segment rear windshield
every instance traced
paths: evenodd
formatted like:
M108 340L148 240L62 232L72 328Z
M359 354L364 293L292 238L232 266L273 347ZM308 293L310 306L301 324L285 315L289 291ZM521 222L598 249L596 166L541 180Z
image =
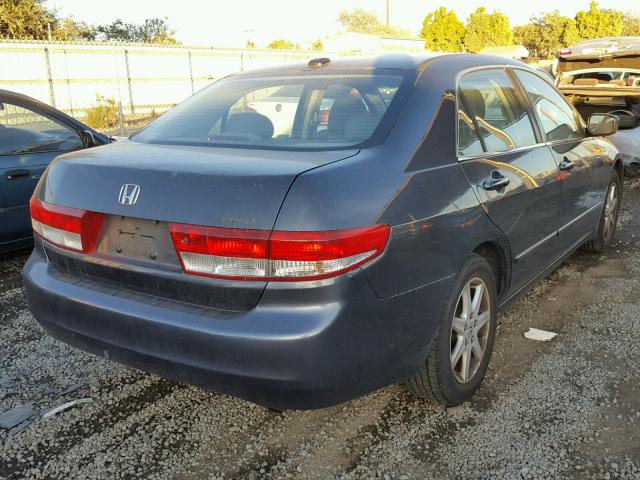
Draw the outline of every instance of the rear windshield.
M222 146L256 148L313 150L347 148L380 142L386 136L410 88L410 79L394 70L394 74L369 72L349 74L315 73L275 76L233 76L217 82L175 107L132 138L136 141L146 143Z

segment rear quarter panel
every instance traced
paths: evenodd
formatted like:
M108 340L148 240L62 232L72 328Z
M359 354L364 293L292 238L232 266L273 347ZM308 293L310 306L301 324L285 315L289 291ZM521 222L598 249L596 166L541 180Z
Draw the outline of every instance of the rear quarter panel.
M329 230L380 223L392 225L392 235L385 255L366 268L367 276L379 298L389 298L454 276L475 247L487 241L495 242L508 254L508 247L501 232L487 218L460 167L455 154L455 136L456 118L454 97L432 81L433 76L423 77L416 86L405 108L386 142L376 147L364 150L354 157L306 172L295 180L278 216L275 228L285 230Z

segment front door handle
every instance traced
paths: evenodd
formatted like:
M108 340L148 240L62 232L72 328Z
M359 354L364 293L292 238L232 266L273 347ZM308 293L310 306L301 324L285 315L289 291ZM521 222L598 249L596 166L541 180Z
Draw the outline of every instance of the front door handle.
M575 164L566 157L564 157L562 161L559 165L559 169L562 171L569 171L574 168Z
M491 177L484 180L482 185L485 190L499 190L505 188L510 182L510 180L499 172L495 170L491 172Z
M9 180L16 180L27 177L31 177L32 173L30 170L22 169L17 169L15 170L10 170L6 172L6 179Z

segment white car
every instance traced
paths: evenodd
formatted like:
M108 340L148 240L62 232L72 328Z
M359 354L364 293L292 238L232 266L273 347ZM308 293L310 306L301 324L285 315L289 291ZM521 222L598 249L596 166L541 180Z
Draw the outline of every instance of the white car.
M609 113L617 115L620 120L619 131L609 138L621 152L626 173L632 175L640 175L640 37L612 37L584 41L576 44L569 48L560 50L554 68L557 87L570 101L586 121L591 113Z

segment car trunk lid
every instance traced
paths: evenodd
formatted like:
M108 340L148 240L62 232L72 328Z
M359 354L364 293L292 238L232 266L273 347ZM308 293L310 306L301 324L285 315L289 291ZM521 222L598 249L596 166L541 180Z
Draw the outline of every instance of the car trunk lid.
M242 311L257 305L266 281L237 282L199 278L182 272L169 232L169 223L179 223L220 227L271 230L290 185L301 172L357 154L357 150L317 152L302 152L160 145L147 145L126 141L115 144L62 156L51 165L36 194L41 200L50 204L104 213L105 217L95 251L89 255L76 254L48 246L51 262L66 274L166 298L223 310ZM139 186L137 198L132 203L131 188L123 190L123 185Z
M569 72L580 70L599 69L619 69L640 70L640 43L633 50L617 51L611 52L585 51L581 50L570 54L558 56L557 73L562 74Z

